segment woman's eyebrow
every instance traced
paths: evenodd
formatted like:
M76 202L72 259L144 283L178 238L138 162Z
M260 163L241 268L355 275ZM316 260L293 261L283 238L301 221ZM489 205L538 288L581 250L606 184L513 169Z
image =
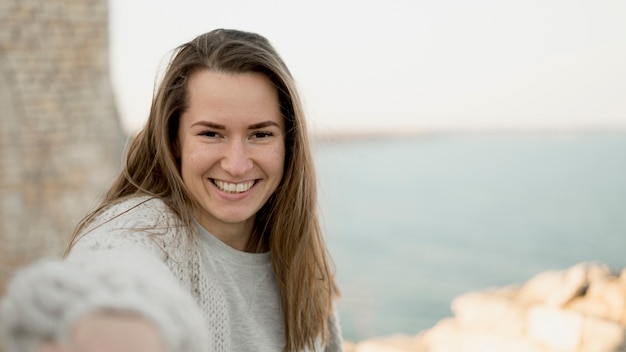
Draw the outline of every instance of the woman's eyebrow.
M274 121L268 121L270 120L266 121L250 125L250 126L247 128L251 130L256 129L265 128L271 126L281 127L280 126L280 125Z
M194 123L190 126L203 126L215 129L221 130L225 130L227 128L223 125L222 125L207 121L200 121L195 123Z

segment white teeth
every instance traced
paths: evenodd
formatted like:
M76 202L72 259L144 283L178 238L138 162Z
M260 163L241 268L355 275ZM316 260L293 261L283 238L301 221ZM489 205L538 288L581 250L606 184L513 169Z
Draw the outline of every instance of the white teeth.
M225 192L232 193L239 193L244 192L248 190L254 185L254 181L250 181L242 183L229 183L222 181L218 180L214 180L214 184L221 190Z

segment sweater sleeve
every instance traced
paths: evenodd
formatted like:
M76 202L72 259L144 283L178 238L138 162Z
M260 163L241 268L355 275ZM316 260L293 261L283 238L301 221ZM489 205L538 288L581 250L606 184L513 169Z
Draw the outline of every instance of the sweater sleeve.
M114 286L119 283L116 277L127 278L128 298L134 295L140 299L128 304L128 309L141 306L146 313L155 313L154 317L174 341L189 341L189 332L196 331L197 339L205 339L202 329L198 334L198 327L204 326L200 308L191 293L191 272L190 265L194 250L188 240L188 233L168 206L157 198L145 197L137 197L114 205L101 213L76 240L65 261L81 269L87 274L107 279ZM141 305L141 297L154 298L152 303ZM197 350L189 345L179 350ZM155 292L163 292L160 296ZM199 322L196 316L201 318Z
M165 264L153 256L132 250L104 250L91 254L87 263L80 260L67 261L45 260L35 263L17 272L10 284L0 306L0 325L10 351L31 351L44 342L69 342L71 332L83 317L102 311L132 312L141 316L155 325L166 343L168 351L186 351L203 352L209 350L210 343L206 338L204 322L196 303L189 293L180 286Z

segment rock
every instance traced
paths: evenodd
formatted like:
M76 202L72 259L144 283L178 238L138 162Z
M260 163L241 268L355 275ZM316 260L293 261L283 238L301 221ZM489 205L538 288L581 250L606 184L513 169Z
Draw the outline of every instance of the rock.
M583 323L580 351L589 352L607 352L618 351L626 349L625 339L625 328L620 324L612 321L591 317L587 317Z
M622 284L622 285L626 286L626 268L623 268L619 276L619 279Z
M608 276L597 276L595 280L591 281L584 297L573 300L568 306L568 308L584 313L590 316L600 317L620 323L624 323L624 317L626 309L626 289L619 278Z
M346 352L395 352L406 351L431 352L626 352L626 269L621 272L619 277L612 274L608 266L600 263L580 263L566 270L545 272L537 275L521 286L510 286L466 293L454 299L451 305L453 316L442 320L433 327L414 337L399 336L362 342Z
M453 300L451 307L457 322L463 326L474 329L484 329L489 330L500 335L510 336L511 335L516 336L524 333L526 309L515 301L516 293L514 287L500 289L493 289L482 292L473 292L465 294Z
M610 267L603 263L594 262L590 263L587 263L587 281L591 282L604 279L613 276Z
M586 299L584 297L573 300L565 307L570 310L582 313L583 315L590 316L598 317L603 316L606 312L606 307L603 303L596 300L592 300Z
M415 337L411 337L404 335L396 335L389 337L370 340L357 344L353 352L401 352L422 351L419 347Z
M343 352L354 352L355 350L355 346L356 346L353 342L349 341L344 341L342 345Z
M568 311L547 306L536 306L531 308L528 314L528 338L532 341L544 345L553 350L560 350L573 351L580 345L584 316L578 312Z
M548 305L554 307L561 307L583 293L587 286L587 264L582 263L563 271L548 271L540 274L534 277L521 288L520 295L520 299L529 303L539 303Z
M522 336L514 336L510 335L506 336L496 334L487 329L473 328L468 326L464 327L458 326L454 318L449 318L441 321L433 328L427 331L422 334L422 350L417 351L438 352L499 352L503 351L510 352L546 352L539 346L534 344L530 341Z
M603 316L608 319L618 322L620 322L626 308L626 290L617 278L606 278L606 279L593 282L590 286L587 295L591 299L601 302L606 308L605 314Z

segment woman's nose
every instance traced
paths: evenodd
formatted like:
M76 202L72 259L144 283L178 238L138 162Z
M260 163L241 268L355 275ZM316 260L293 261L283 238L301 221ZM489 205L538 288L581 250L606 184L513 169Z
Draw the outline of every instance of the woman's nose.
M253 164L244 141L230 141L221 161L221 168L233 176L242 176L253 168Z

